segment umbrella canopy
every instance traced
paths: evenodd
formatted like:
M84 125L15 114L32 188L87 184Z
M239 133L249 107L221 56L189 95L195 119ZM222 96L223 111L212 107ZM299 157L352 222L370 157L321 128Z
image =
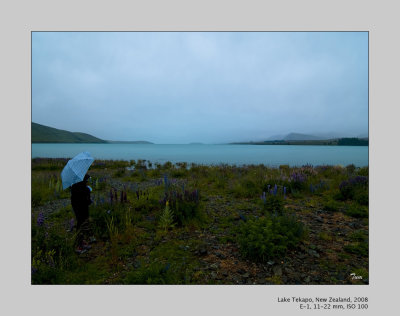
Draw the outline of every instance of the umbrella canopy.
M77 155L69 161L62 171L61 174L63 189L67 188L78 182L83 181L85 175L90 166L94 162L94 158L90 156L89 152L82 152Z

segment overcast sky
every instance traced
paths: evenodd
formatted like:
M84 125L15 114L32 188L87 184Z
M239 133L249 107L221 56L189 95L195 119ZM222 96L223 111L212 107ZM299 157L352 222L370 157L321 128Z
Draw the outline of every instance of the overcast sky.
M145 140L157 143L185 143L194 142L215 143L266 139L271 136L293 132L311 134L336 133L349 136L365 135L368 130L368 34L363 32L146 32L33 32L32 37L32 122L75 132L84 132L106 140Z

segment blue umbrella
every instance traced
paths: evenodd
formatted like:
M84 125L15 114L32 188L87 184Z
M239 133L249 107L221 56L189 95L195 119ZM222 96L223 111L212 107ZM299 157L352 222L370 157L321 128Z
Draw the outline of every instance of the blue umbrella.
M71 186L76 183L83 181L85 175L91 164L93 163L94 159L88 152L83 152L70 159L67 164L62 171L61 174L63 189L65 189Z

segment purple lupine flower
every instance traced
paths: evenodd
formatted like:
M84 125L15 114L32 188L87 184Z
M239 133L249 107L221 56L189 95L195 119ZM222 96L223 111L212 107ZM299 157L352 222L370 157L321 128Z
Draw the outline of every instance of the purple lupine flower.
M37 225L40 227L42 227L44 223L45 219L44 214L43 212L40 212L37 218Z
M73 217L71 220L70 218L68 225L69 223L69 231L72 231L75 225L75 221Z
M261 197L261 198L265 204L266 202L266 192L264 191Z
M341 182L339 186L340 191L341 190L346 187L349 186L349 182L345 180Z
M359 185L367 184L368 180L367 177L363 176L357 176L349 179L350 184L354 185L358 185L361 184Z
M164 174L164 180L165 190L168 190L168 178L167 174Z
M275 184L273 193L274 195L275 197L277 193L277 191L278 189L276 184Z
M283 187L284 198L286 199L286 192L287 188L285 187Z
M293 172L291 175L289 180L292 182L302 183L305 182L307 177L304 174L296 172Z
M111 188L109 194L110 201L111 205L113 202L113 194Z

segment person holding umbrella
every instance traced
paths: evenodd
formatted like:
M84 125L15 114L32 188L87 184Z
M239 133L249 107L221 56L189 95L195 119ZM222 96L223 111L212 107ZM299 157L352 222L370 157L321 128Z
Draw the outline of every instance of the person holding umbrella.
M89 205L92 203L90 195L90 188L86 185L90 177L87 173L84 177L83 181L76 183L71 186L71 201L72 207L76 217L77 223L77 244L78 246L76 250L79 253L83 253L82 252L91 248L89 244L83 239L89 235Z
M94 160L88 152L82 152L70 160L64 168L61 174L63 189L71 187L71 204L77 220L77 253L83 253L92 247L83 239L88 235L89 227L89 206L92 202L90 196L91 189L88 187L87 182L90 177L87 172Z

